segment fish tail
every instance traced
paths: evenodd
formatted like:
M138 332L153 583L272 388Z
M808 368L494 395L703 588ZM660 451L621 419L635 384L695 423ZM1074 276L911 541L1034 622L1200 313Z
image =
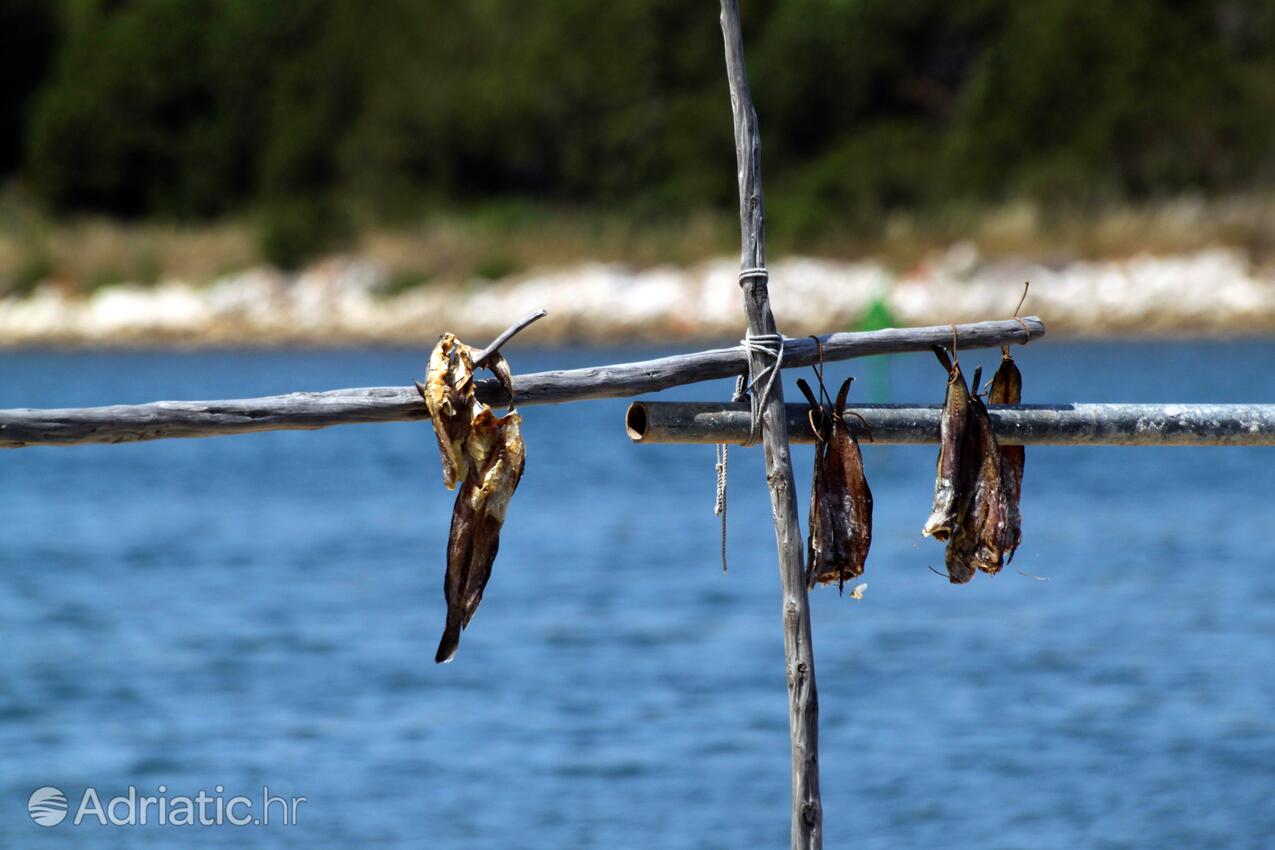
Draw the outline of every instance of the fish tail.
M462 627L461 617L454 617L449 614L445 628L436 653L435 660L436 664L448 663L453 659L458 648Z

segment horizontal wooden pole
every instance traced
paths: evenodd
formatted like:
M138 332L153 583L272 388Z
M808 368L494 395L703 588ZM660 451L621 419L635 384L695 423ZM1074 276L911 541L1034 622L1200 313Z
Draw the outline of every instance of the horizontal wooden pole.
M428 414L417 391L409 386L347 389L221 401L173 401L89 408L0 410L0 448L98 443L118 443L167 438L192 438L288 429L317 429L336 425L421 420ZM518 375L512 381L519 406L638 395L696 382L732 377L747 369L747 356L741 345L638 362ZM927 350L934 344L950 344L952 332L950 325L853 333L836 333L821 337L824 360L833 361L873 355ZM1038 317L956 325L961 350L1021 343L1044 336L1045 326ZM818 348L811 337L785 341L784 368L808 366L819 360ZM494 379L478 382L478 399L494 405L506 401L505 392Z
M989 407L989 411L998 440L1005 445L1238 446L1275 445L1275 405L1217 404L1041 404ZM713 403L636 402L627 409L626 431L637 443L743 444L750 434L750 414L747 404ZM843 419L866 445L869 435L875 444L918 444L938 442L940 405L867 404L850 406ZM785 409L792 442L814 443L807 405L790 404Z

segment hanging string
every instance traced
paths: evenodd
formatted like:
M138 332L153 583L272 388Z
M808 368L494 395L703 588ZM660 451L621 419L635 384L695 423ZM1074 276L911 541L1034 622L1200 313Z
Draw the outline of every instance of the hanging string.
M827 390L824 379L825 366L824 359L824 354L822 342L818 336L810 334L809 338L815 342L818 355L818 363L810 366L817 380L819 387L821 403L830 411L833 407L833 402L831 397Z
M721 558L723 573L727 573L727 528L726 524L728 461L728 444L716 444L716 496L714 513L721 518ZM742 373L737 379L732 401L737 403L747 401L746 378Z
M727 540L726 519L727 497L727 472L728 448L726 444L719 444L715 446L716 454L716 501L714 511L721 521L721 560L723 573L728 572L727 561Z

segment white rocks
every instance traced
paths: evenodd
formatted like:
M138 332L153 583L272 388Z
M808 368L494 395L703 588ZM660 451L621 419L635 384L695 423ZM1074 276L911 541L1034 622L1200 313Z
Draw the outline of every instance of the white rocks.
M585 263L571 268L530 273L495 282L453 286L429 285L393 296L383 294L389 275L378 263L360 258L333 258L290 277L269 269L252 269L198 286L175 280L151 288L124 284L79 297L45 284L28 296L0 299L0 344L91 343L271 344L276 343L336 344L362 342L429 344L446 328L478 343L535 308L548 308L551 319L536 326L535 338L666 339L691 337L736 338L744 327L734 261L724 258L687 268L664 266L637 271L618 264ZM1254 273L1241 253L1220 249L1173 257L1139 256L1120 261L1077 262L1055 267L1021 261L982 262L973 244L961 243L899 275L872 261L849 262L793 257L771 264L772 298L779 327L792 336L853 328L875 302L885 306L899 325L934 324L1001 317L1013 311L1025 279L1033 283L1025 311L1044 317L1052 332L1093 335L1132 332L1212 333L1275 330L1275 276Z
M207 312L204 298L189 285L178 280L149 288L134 286L117 286L98 290L80 306L79 323L83 333L93 339L128 338L153 334L172 335L198 332L203 326Z

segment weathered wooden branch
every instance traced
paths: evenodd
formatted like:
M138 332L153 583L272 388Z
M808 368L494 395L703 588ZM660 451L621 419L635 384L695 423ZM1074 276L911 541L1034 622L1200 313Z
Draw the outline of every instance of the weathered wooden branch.
M789 693L792 758L792 803L791 844L794 850L819 850L822 846L822 820L818 757L818 703L803 550L787 432L782 379L753 389L763 394L762 439L777 542L783 598L782 607ZM762 337L778 333L770 306L764 253L764 208L761 184L760 136L744 63L741 22L737 0L721 0L721 21L734 125L741 214L741 283L750 336ZM779 366L762 351L752 351L751 375L763 376L768 365Z
M1004 445L1241 446L1275 445L1275 405L1223 404L1039 404L989 407L997 439ZM684 443L745 443L749 436L750 418L747 404L715 403L636 402L627 409L626 431L635 442L655 444ZM866 445L938 443L940 405L861 404L850 406L843 419ZM814 443L807 405L788 404L785 412L791 442Z
M417 390L410 386L342 389L233 400L201 401L164 401L146 404L64 409L0 409L0 448L97 443L118 443L167 438L193 438L276 430L315 429L338 425L421 420L428 415ZM740 346L630 363L519 375L513 381L519 406L636 395L702 381L733 377L747 369L747 354ZM857 333L837 333L822 337L825 359L831 361L878 354L928 350L931 345L951 340L949 325ZM1017 321L995 321L957 326L960 349L987 348L1025 340L1024 331ZM809 366L819 359L813 339L786 340L784 367ZM507 400L497 380L480 381L476 392L481 401L496 405ZM1045 327L1037 317L1025 320L1031 339L1045 335Z

